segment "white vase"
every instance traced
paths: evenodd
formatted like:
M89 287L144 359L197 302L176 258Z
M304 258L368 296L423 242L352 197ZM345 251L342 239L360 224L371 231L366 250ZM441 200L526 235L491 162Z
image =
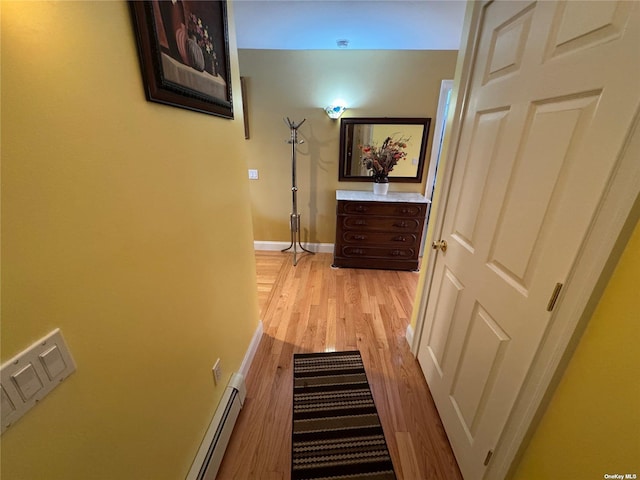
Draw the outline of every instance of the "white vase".
M389 183L378 183L374 182L373 185L373 193L376 195L387 195L389 186Z

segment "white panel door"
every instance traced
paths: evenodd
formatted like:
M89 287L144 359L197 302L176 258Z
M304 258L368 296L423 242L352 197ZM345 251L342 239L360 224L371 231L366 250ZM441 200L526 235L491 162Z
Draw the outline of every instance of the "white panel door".
M449 245L445 253L438 251L418 356L465 480L480 479L484 475L489 451L495 449L553 313L546 310L556 283L565 283L593 218L640 100L640 22L637 2L536 2L507 1L486 4L483 8L460 137L441 236Z

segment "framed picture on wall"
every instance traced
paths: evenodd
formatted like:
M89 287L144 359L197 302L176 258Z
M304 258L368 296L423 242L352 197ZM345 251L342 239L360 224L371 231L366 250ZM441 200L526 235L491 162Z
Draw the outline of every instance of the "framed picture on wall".
M232 94L229 56L226 0L152 0L148 1L131 1L130 4L142 70L143 79L147 100L231 119L233 115Z

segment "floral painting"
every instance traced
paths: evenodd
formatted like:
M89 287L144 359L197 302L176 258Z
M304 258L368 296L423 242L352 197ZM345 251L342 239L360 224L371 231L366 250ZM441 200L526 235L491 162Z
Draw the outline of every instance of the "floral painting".
M233 118L226 10L226 0L153 0L130 2L138 44L146 95L148 100L228 118Z

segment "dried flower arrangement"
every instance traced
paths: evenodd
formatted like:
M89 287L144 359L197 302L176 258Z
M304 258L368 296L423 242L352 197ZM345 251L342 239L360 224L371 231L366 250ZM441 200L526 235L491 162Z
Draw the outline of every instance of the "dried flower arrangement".
M389 174L401 159L406 158L407 154L404 150L410 138L401 136L397 138L391 137L387 137L379 148L376 144L368 145L361 145L360 149L362 152L362 160L364 167L371 171L371 175L374 181L378 183L387 183Z

